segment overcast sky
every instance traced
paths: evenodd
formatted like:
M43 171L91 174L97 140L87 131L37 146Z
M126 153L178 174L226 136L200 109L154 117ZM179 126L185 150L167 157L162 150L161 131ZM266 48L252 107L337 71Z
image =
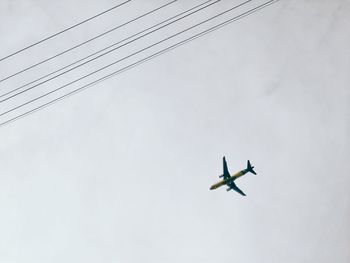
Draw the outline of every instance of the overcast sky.
M346 0L281 0L271 6L52 105L0 128L0 261L8 263L86 262L123 263L146 262L173 263L177 262L308 263L350 262L350 51L350 2ZM0 58L122 2L114 0L47 1L43 0L0 0ZM169 2L165 0L134 0L124 6L43 44L0 62L1 79L145 12ZM203 2L198 0L181 0L146 18L54 61L0 83L1 94L39 77L54 69L130 35L138 30ZM69 81L142 47L238 4L239 0L222 0L199 13L125 49L64 78L51 81L40 91L34 91L0 105L1 113L47 90L53 89ZM219 179L225 154L231 174L245 168L247 159L251 160L258 175L249 174L237 180L237 184L248 196L243 197L234 192L226 192L225 187L210 192L209 187ZM265 1L253 0L249 5L159 47L156 51L256 6ZM19 109L19 114L41 103ZM7 114L0 119L6 122Z

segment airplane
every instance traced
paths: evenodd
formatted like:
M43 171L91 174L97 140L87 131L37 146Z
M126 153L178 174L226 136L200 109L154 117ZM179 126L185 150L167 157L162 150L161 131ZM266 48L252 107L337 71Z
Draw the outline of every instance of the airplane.
M238 172L235 174L231 176L229 172L227 167L227 163L225 157L223 157L223 174L218 177L222 178L224 179L215 184L210 187L210 191L218 188L224 185L228 185L227 191L234 190L240 194L244 196L246 196L244 192L240 189L237 186L234 182L236 179L244 175L249 172L250 172L256 175L256 172L253 170L254 166L253 167L248 159L247 164L247 168Z

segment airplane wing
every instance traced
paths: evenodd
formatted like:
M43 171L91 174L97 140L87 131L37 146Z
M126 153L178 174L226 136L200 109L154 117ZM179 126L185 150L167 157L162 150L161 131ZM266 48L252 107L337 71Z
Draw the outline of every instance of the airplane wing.
M244 192L240 189L239 189L235 183L233 182L231 182L227 184L230 188L234 190L240 194L244 196L246 196Z
M225 180L231 177L230 176L228 169L227 164L225 157L223 157L223 176L222 176L224 179Z

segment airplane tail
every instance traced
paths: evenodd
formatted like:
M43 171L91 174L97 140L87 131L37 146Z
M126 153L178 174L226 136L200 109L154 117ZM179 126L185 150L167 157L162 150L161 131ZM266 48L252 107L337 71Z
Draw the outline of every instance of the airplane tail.
M252 173L256 175L256 172L253 170L254 166L253 167L248 159L247 164L247 168L246 169L247 171Z

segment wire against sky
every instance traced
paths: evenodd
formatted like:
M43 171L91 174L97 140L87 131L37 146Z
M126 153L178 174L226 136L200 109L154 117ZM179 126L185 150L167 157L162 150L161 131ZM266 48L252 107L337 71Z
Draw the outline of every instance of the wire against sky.
M42 64L58 57L71 51L88 43L99 38L112 32L137 20L142 18L148 15L177 1L179 0L172 0L172 1L165 4L152 10L141 15L124 23L117 26L94 37L87 40L77 45L63 51L55 55L41 61L15 73L4 78L0 80L0 83L5 81L24 72L25 72Z
M112 44L100 50L80 59L59 69L52 72L32 81L25 84L12 90L0 95L0 98L4 97L30 85L43 79L61 71L89 58L102 52L119 44L132 38L156 27L178 17L195 9L210 2L215 1L213 0L208 0L191 8L180 13L152 26L147 28L132 35L119 41ZM7 99L0 100L0 104L2 102L10 98L5 98Z
M26 50L42 43L57 36L66 32L87 22L92 20L109 12L133 0L128 0L124 2L123 2L108 9L89 18L84 20L65 29L47 37L41 40L23 48L4 57L0 59L0 62L13 56L22 52Z
M176 48L194 40L198 38L208 34L231 23L250 15L281 0L270 0L245 12L232 18L225 21L210 28L181 41L153 54L148 56L147 57L114 72L96 80L80 87L55 99L48 102L16 116L4 122L0 123L0 127L4 126L17 120L34 113L70 96L99 83L117 75L121 73L137 66L145 62L155 58Z
M185 29L181 31L163 39L155 43L137 51L118 60L94 71L77 79L57 88L44 94L26 102L19 105L1 113L0 117L20 108L36 101L47 96L75 83L101 71L129 58L141 53L147 50L179 35L190 30L208 22L229 12L251 1L252 0L247 0L249 1L244 2L222 12L203 21Z
M65 74L78 68L93 61L114 51L140 39L155 32L183 19L190 16L211 6L221 1L222 0L217 0L213 2L198 9L187 14L160 27L144 34L132 40L114 48L102 54L83 63L58 74L57 75L52 77L33 86L23 90L6 98L2 100L0 100L0 104L10 99L26 92L33 89L54 79ZM242 4L240 4L236 6L235 5L234 9L237 8L242 5ZM244 4L248 3L249 2L253 0L247 0L247 1L243 3ZM108 66L114 65L116 63L113 63ZM122 59L117 62L119 62L125 59ZM138 52L134 53L138 55ZM101 71L99 70L94 73Z

